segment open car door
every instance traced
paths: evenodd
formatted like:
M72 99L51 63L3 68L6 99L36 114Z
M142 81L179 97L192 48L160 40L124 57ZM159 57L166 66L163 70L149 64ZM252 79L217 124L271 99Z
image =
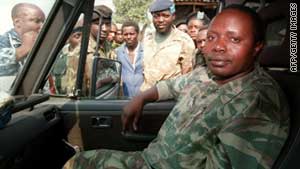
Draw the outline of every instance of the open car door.
M98 148L105 148L123 150L142 150L155 136L161 125L173 106L174 101L146 104L144 111L144 115L140 122L141 126L141 130L136 133L122 133L121 124L121 120L122 108L130 99L109 94L104 97L98 97L104 93L108 93L115 85L107 86L106 89L96 89L96 84L94 84L95 92L93 94L85 95L81 93L82 85L82 78L84 74L84 68L87 52L91 21L94 4L94 0L55 0L51 10L45 23L33 48L28 56L25 64L8 93L15 100L12 110L13 113L11 119L4 127L0 129L0 168L41 168L48 169L61 168L65 161L73 155L78 150L86 150ZM84 15L84 23L80 51L80 57L77 71L76 86L74 90L74 95L70 96L53 95L49 90L49 77L51 74L51 70L58 57L59 53L65 45L72 30L80 15ZM95 59L95 64L100 66L104 61L99 59ZM106 66L112 64L119 64L118 62L106 60ZM97 66L93 69L96 71L100 70ZM97 82L97 75L94 81Z

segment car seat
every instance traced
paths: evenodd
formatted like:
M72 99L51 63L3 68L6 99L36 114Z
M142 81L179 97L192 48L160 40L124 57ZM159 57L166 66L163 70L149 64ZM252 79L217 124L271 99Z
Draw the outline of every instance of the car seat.
M288 71L268 70L269 74L277 81L285 93L287 97L289 103L290 109L290 130L288 138L286 142L272 168L273 169L288 169L299 168L300 143L300 101L299 103L300 97L300 73L291 73Z

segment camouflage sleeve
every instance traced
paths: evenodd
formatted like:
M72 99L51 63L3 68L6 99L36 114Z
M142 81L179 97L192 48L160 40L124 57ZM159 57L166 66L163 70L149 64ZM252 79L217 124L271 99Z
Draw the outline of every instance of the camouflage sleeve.
M194 68L198 66L205 65L206 63L204 56L199 50L195 50L195 54L194 58L193 65Z
M268 113L276 111L268 105L269 109L265 109L265 107L260 107L258 104L264 102L263 98L258 94L249 99L247 108L240 113L238 113L239 115L231 120L229 120L217 135L219 144L215 146L208 156L206 168L242 168L246 169L263 168L270 168L278 155L284 143L287 136L287 125L281 125L274 121L268 118ZM235 102L227 106L228 113L235 114L234 111L239 111L238 104Z
M125 152L113 150L109 150L102 149L98 150L93 150L82 152L76 154L70 159L67 162L64 166L63 169L81 169L86 168L109 169L107 168L114 169L120 168L125 169L138 168L143 169L147 169L151 168L144 160L140 152Z
M158 91L159 97L158 101L159 100L177 99L179 96L184 87L188 84L193 83L200 83L210 81L212 80L208 77L207 68L202 66L199 66L194 70L188 73L177 77L162 81L158 82L156 85Z
M117 71L117 70L114 69L116 68L106 68L104 69L99 72L98 72L97 76L97 80L102 80L106 78L111 77L112 81L112 83L114 83L118 81L120 76L119 75Z
M113 81L113 83L115 83L119 81L120 80L120 76L118 72L115 70L113 70L110 75Z
M87 53L86 59L85 70L85 78L87 81L88 82L90 81L92 72L93 60L93 55L94 57L93 53Z
M16 72L17 72L17 66L15 66L19 63L16 60L15 53L15 49L13 48L1 48L0 51L0 76L12 75L13 74Z
M109 57L108 58L113 60L117 60L117 55L115 50L111 50L108 55Z
M191 74L184 74L186 75L179 76L176 78L172 78L167 80L161 81L156 84L156 87L158 91L159 99L157 100L164 100L173 99L177 99L177 98L184 87L188 82L189 80L189 75Z
M1 48L0 51L0 64L3 64L3 62L6 63L16 62L16 58L15 56L16 52L15 48Z

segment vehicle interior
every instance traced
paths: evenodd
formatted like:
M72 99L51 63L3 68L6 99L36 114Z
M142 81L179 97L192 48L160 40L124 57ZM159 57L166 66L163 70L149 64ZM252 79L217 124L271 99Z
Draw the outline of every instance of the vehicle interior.
M36 42L28 57L24 67L15 80L9 92L14 99L13 112L11 119L6 126L0 129L0 169L34 169L38 168L49 169L57 169L62 168L63 164L78 151L97 149L113 149L127 151L135 151L144 149L156 135L164 121L175 104L173 100L145 104L143 115L139 123L139 130L135 132L122 132L121 116L123 107L131 99L120 96L120 80L97 88L96 82L102 78L103 70L110 70L120 78L122 69L119 62L101 58L94 58L93 63L92 80L89 94L85 95L82 90L83 84L84 68L87 52L90 31L91 19L93 14L94 0L56 0L51 10ZM288 98L290 108L291 126L289 137L273 167L275 169L288 169L297 168L298 164L297 160L300 153L300 106L298 102L300 98L300 72L290 72L288 47L284 46L288 43L289 38L287 33L280 39L265 48L260 57L260 63L280 85ZM60 52L71 33L79 17L84 17L82 36L78 69L76 76L76 84L72 96L62 95L54 95L44 91L52 68ZM263 5L276 3L278 1L265 1L246 1L242 3ZM219 7L226 6L227 1L219 1ZM270 20L270 25L274 22Z

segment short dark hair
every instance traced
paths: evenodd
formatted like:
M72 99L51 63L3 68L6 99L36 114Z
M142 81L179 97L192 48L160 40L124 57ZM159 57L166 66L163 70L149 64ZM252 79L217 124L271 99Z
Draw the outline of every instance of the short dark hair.
M203 25L208 25L210 23L210 19L205 13L203 19L201 19L197 18L198 12L200 11L191 13L187 16L186 23L188 24L190 20L199 20L203 22Z
M199 32L205 30L207 30L209 26L207 25L204 26L198 30Z
M122 28L121 29L123 33L123 28L125 27L129 27L130 26L134 27L136 32L139 33L139 28L138 24L134 21L128 20L130 21L126 21L122 24Z
M178 27L181 25L185 24L186 26L187 24L186 20L180 20L176 22L175 26Z
M232 5L230 5L223 10L225 10L230 9L237 10L246 14L251 18L253 24L254 38L255 42L264 42L265 40L265 27L264 23L262 19L258 14L257 12L256 12L252 9L248 7L242 5L234 4Z

